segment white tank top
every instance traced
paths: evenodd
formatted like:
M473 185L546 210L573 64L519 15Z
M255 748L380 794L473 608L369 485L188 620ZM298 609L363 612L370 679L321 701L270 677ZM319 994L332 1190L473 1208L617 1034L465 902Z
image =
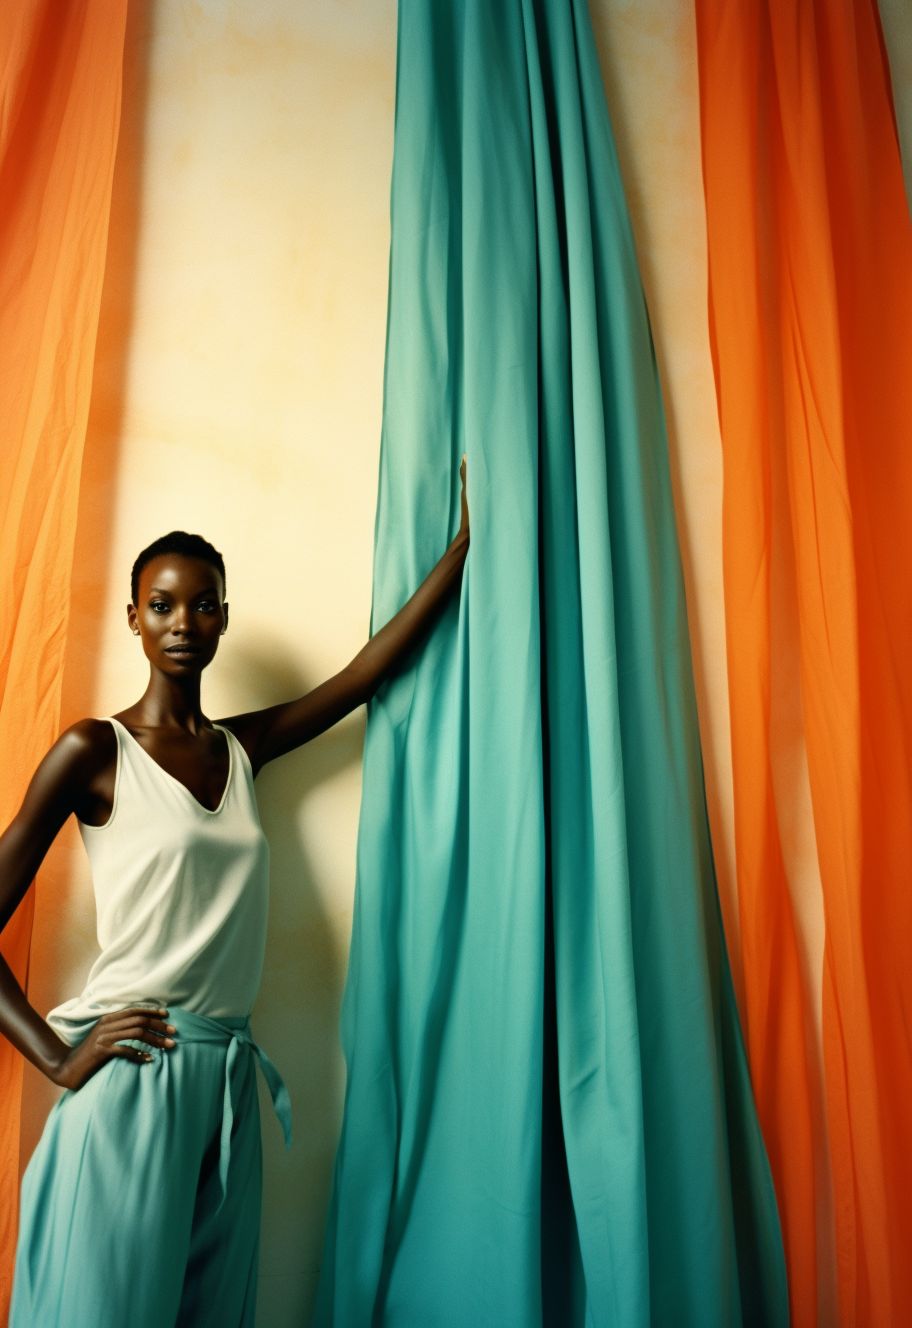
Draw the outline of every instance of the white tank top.
M250 761L239 739L221 724L228 744L229 770L223 797L214 812L205 808L187 788L154 760L119 720L109 718L117 737L117 761L112 811L106 824L96 827L78 823L91 866L97 913L97 936L102 951L91 968L83 993L50 1010L45 1019L64 1041L76 1043L74 1026L91 1017L129 1005L177 1005L213 1018L249 1015L260 985L265 944L269 880L269 848L259 820Z

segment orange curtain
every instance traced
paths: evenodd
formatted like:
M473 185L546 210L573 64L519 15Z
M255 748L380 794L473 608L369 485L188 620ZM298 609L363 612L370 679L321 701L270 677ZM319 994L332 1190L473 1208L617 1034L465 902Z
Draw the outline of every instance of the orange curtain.
M912 594L912 245L886 61L875 0L744 0L737 5L697 0L702 143L708 233L710 330L723 445L723 554L735 802L736 853L749 1057L783 1217L795 1325L816 1324L818 1247L811 1124L817 1116L807 1009L820 995L803 989L773 793L770 725L771 623L778 591L770 573L778 539L786 539L798 622L801 699L825 920L823 1007L825 1102L833 1192L840 1324L875 1326L912 1322L912 1151L910 1147L912 972L907 956L912 919ZM777 466L785 477L781 502L772 478Z
M0 790L0 824L5 827L15 813L33 769L57 736L63 659L80 474L90 394L119 120L126 0L18 0L0 7L0 347L0 416L4 434L0 457L0 751L4 765ZM6 1319L17 1225L22 1057L0 1038L0 1314ZM21 983L26 982L33 910L31 891L1 937L3 953Z

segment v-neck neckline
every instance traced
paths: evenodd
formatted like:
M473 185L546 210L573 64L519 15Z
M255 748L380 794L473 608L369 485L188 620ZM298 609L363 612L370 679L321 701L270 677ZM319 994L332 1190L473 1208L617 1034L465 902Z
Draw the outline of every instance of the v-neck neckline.
M225 734L225 739L228 750L228 772L225 786L217 806L213 809L206 807L187 786L173 775L152 756L121 721L110 715L110 721L119 726L138 750L170 781L181 789L200 811L207 815L213 816L218 814L224 806L232 780L234 768L234 754L230 737L226 728L212 721L212 726Z

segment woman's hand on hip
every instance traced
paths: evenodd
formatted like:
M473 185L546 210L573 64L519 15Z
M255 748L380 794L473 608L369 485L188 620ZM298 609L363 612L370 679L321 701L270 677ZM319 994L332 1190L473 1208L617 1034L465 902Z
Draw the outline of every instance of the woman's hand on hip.
M69 1050L50 1077L59 1085L72 1091L78 1090L101 1066L114 1057L124 1058L139 1065L147 1063L152 1059L150 1053L120 1043L125 1039L142 1041L154 1047L169 1050L175 1045L175 1040L168 1035L176 1032L175 1027L166 1023L167 1008L128 1007L101 1015L81 1042Z

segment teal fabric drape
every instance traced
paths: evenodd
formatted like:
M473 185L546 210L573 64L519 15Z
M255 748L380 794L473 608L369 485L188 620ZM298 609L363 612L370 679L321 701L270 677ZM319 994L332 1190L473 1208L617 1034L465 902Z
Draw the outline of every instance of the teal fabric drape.
M788 1323L786 1280L775 1194L756 1118L721 925L706 812L685 606L656 361L585 0L407 0L399 9L389 302L371 631L389 619L433 565L459 521L459 457L467 452L472 539L461 589L422 646L369 704L354 923L341 1027L349 1075L315 1318L317 1325L612 1325L776 1325Z

